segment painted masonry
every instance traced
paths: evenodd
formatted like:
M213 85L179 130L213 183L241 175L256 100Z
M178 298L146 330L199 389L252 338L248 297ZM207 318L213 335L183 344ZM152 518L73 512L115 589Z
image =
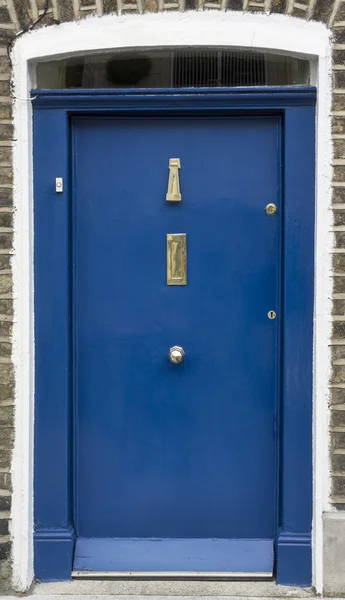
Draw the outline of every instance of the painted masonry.
M134 13L209 9L288 14L301 19L321 21L333 31L333 87L332 126L334 150L333 165L333 208L335 232L335 245L333 257L333 367L331 383L331 416L330 445L332 476L332 491L331 502L337 511L345 510L345 0L235 0L100 0L95 3L91 0L51 0L47 12L44 0L1 0L0 5L0 592L11 589L11 539L10 530L11 508L11 463L14 433L14 376L11 363L12 297L11 257L12 253L12 167L11 163L13 132L12 122L11 69L8 57L8 48L17 33L26 29L42 15L40 26L83 18L91 14L122 13Z

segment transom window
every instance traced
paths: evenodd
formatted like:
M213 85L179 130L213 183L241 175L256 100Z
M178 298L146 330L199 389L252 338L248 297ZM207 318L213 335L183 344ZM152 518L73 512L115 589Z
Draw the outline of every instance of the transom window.
M36 79L38 89L114 88L181 88L257 86L289 86L310 84L310 64L308 60L289 56L248 50L204 49L180 49L174 50L154 50L120 51L113 53L86 55L39 63L37 66Z

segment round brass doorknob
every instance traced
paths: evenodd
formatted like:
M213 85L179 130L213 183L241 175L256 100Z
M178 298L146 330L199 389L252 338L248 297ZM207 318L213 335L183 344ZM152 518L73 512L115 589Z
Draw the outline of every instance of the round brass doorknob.
M177 346L173 346L169 351L169 359L172 363L177 364L183 361L185 353L182 347Z

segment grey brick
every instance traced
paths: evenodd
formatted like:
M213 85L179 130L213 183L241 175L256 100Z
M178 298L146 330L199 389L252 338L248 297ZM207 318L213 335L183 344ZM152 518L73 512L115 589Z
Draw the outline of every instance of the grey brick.
M3 357L10 358L11 356L12 349L12 345L9 341L9 343L4 342L0 342L0 356Z
M264 7L263 5L259 6L256 6L248 5L248 9L247 7L248 12L264 12Z
M345 251L345 232L336 232L334 238L335 236L335 247L338 248L344 248Z
M339 4L338 9L335 16L335 22L345 21L345 5L342 3Z
M10 428L8 427L13 427L14 415L14 407L12 406L1 406L0 404L0 426ZM0 440L0 445L2 441L1 437L2 435L2 431L1 429Z
M345 429L345 410L332 410L331 413L331 427L334 428L344 427Z
M338 338L345 338L345 322L341 321L336 321L334 322L333 323L333 337Z
M12 491L12 481L11 474L9 473L1 472L0 475L0 489L5 490Z
M0 337L8 337L12 335L12 331L13 325L11 322L7 321L1 321L0 319ZM1 393L0 396L1 398Z
M7 255L0 255L0 272L3 270L9 270L11 267L11 257Z
M5 124L0 122L0 140L12 140L13 138L13 125L11 124Z
M333 145L334 159L341 159L345 158L345 140L341 139L336 139L333 141ZM335 96L336 98L341 97L342 99L344 95L344 108L338 108L338 110L345 110L345 94L340 96Z
M10 557L11 549L11 543L9 542L1 543L1 540L0 542L0 560L2 560L6 559Z
M15 35L14 31L7 28L3 27L1 23L0 24L0 47L7 43L8 42L13 41Z
M13 180L13 174L12 169L11 167L1 166L0 164L0 183L3 184L11 184Z
M345 449L345 433L335 432L334 431L331 437L331 438L333 449Z
M1 7L0 8L0 23L4 24L7 23L11 23L11 18L8 10L7 7L3 6Z
M345 209L343 210L334 210L333 213L333 224L336 226L345 225Z
M5 593L11 592L11 561L10 557L6 560L2 560L0 563L0 584L1 590L4 594Z
M334 293L345 293L345 277L341 276L338 276L333 278L333 289Z
M45 26L49 26L54 24L55 22L52 13L48 13L40 22L40 26L42 27Z
M307 13L305 10L299 8L294 6L292 13L292 16L298 18L302 19L306 19Z
M86 17L92 16L97 14L96 11L96 9L91 9L93 10L86 10L81 13L79 17L81 19L88 18ZM134 14L138 11L135 11L131 10L130 13L133 14L134 12ZM123 6L121 13L125 12L124 8Z
M9 520L0 518L0 536L9 534Z
M0 495L0 511L9 511L11 508L11 495L5 496Z
M345 71L339 70L334 70L333 73L333 83L335 88L344 88L345 86Z
M73 21L74 19L73 3L72 0L61 0L58 2L58 6L59 18L61 22L64 22Z
M0 207L11 207L13 203L12 200L13 193L11 187L5 187L1 188L0 186Z
M10 299L1 299L0 297L0 314L7 315L9 316L12 315L13 309L13 301Z
M345 477L336 477L332 478L332 494L335 495L345 495Z
M103 0L103 5L105 14L106 13L117 13L118 7L118 5L117 0ZM157 0L152 0L154 1L150 1L151 8L150 12L157 12L158 8L156 1Z
M337 166L333 167L333 180L337 182L344 182L345 180L345 170L344 166Z
M185 10L194 10L196 7L196 0L185 0ZM153 11L152 10L148 12L155 12L157 9L156 7L155 9L156 2L153 2ZM225 6L225 9L228 9L228 6ZM145 3L145 7L146 9L146 5ZM236 0L239 1L241 0Z
M5 384L1 382L0 385L0 405L4 404L4 403L8 404L8 402L13 401L14 397L14 384L9 383Z
M338 188L334 187L333 189L332 196L332 202L335 203L345 203L345 188Z
M0 56L0 74L5 75L7 75L8 74L10 70L10 66L8 57L6 56Z
M242 9L243 4L242 0L228 0L228 4L227 9L230 10L241 11ZM273 2L278 2L278 0L273 0Z
M339 22L340 21L345 21L345 7L343 3L340 3L340 4L334 18L335 23Z
M332 454L331 458L332 472L344 472L345 474L345 455L341 454Z
M11 212L5 213L1 213L0 211L0 227L12 228L13 224L13 216ZM2 177L2 173L3 169L2 170L0 166L0 181ZM10 176L11 178L12 176L11 171L9 168Z
M0 163L4 163L11 164L12 158L12 148L10 147L0 147ZM0 106L1 108L1 104Z
M333 64L344 64L345 62L345 50L333 50L332 56L333 62Z
M13 447L14 437L14 430L13 426L9 427L6 427L2 424L0 424L1 428L0 441L0 447L4 448L7 450L12 448Z
M157 12L158 10L158 4L157 0L144 0L144 4L145 12ZM188 0L188 2L191 6L194 2L195 4L195 0ZM117 0L115 0L114 4L117 4ZM115 11L115 13L117 9L116 7ZM187 7L187 3L186 1L186 5Z
M332 375L331 380L333 384L341 383L345 383L345 365L333 365L332 371Z
M2 275L0 271L0 295L4 294L8 294L12 292L12 277L10 274L6 274Z
M332 133L335 134L344 134L345 132L345 117L339 116L333 116L332 119Z
M334 300L333 303L333 311L332 311L334 315L345 315L345 300Z
M12 95L11 94L11 86L10 79L6 80L1 80L0 83L0 96L4 96L3 97ZM9 104L7 106L10 111L12 112L12 106L13 105ZM1 105L5 106L4 104Z
M345 359L345 345L333 345L332 347L331 345L332 357L333 362L334 360Z
M12 385L13 385L14 381L13 367L12 365L2 364L0 362L0 381L3 386Z
M332 405L341 404L345 404L345 389L343 388L331 388L330 391L330 400Z
M12 247L13 237L12 233L0 233L0 248L5 250L7 249L11 249Z
M0 102L0 119L4 119L8 120L12 119L12 106L11 104L3 103Z
M333 29L333 40L335 44L345 43L345 28L343 27L338 27ZM326 3L329 1L327 0L322 0Z
M318 21L322 21L320 22L328 23L333 8L333 4L334 0L316 0L315 4L312 19Z
M20 26L23 29L27 28L32 22L32 16L29 2L22 0L13 0L14 6L18 20L19 20Z

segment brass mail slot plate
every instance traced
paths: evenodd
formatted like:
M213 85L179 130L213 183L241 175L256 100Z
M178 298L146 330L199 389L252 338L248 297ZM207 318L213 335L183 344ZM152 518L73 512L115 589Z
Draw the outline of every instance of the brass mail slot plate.
M167 285L187 285L187 259L186 236L185 232L180 234L167 234Z

